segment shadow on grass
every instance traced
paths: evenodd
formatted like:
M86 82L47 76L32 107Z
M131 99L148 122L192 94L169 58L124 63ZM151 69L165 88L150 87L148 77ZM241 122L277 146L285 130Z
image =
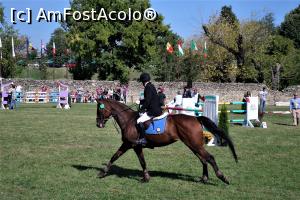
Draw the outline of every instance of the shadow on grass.
M290 124L285 123L281 123L275 122L276 123L272 123L278 125L291 126L295 126Z
M114 165L113 165L110 170L107 176L115 175L121 178L125 178L124 177L133 179L140 180L140 179L142 175L142 171L140 170L130 169L121 167ZM200 179L189 175L183 175L185 174L167 172L157 171L149 171L150 176L153 177L162 177L172 179L188 181L193 182L201 182ZM73 168L75 168L80 171L91 170L95 170L99 171L103 169L96 167L90 166L76 165L72 165ZM217 184L211 183L205 183L208 185L215 185Z

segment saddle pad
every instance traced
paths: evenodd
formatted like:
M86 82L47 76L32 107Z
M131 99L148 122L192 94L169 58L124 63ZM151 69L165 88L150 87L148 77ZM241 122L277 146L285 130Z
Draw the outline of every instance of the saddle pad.
M145 131L146 134L151 134L149 135L158 134L163 134L165 130L166 121L167 117L167 116L166 114L163 118L155 120L152 121L149 126Z

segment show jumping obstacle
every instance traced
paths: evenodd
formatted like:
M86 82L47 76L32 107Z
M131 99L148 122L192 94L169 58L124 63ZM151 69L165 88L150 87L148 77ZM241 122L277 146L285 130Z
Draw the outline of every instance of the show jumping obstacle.
M68 98L69 98L68 96L69 92L69 88L68 86L63 84L59 82L58 81L59 90L59 94L57 104L57 108L63 109L62 108L66 109L70 109Z
M198 102L198 97L196 94L195 98L182 98L182 96L181 95L177 95L174 101L168 104L169 105L164 108L170 110L175 110L179 114L185 114L193 116L204 116L210 118L217 126L218 124L218 112L218 104L219 98L218 96L210 95L205 96L205 101L203 102ZM209 141L207 145L210 146L215 146L217 142L214 139L213 135L208 132L205 129L204 133L206 137Z
M244 118L236 119L230 119L229 122L232 123L239 123L247 127L254 127L251 121L252 120L258 120L258 97L247 97L245 102L236 101L232 102L227 102L219 103L219 105L225 104L226 105L245 105L246 109L245 110L241 110L233 109L227 111L228 113L239 114L244 114Z
M8 105L8 101L7 100L9 93L9 86L13 83L11 82L4 84L2 82L2 78L0 78L1 90L1 109L5 109L5 105Z
M232 109L227 111L228 113L239 114L243 114L245 118L235 119L230 119L229 122L234 124L239 123L246 127L254 127L251 120L258 120L258 97L248 97L246 102L241 102L237 101L229 102L219 103L219 96L215 95L209 95L205 97L205 102L197 103L194 98L176 98L177 102L176 101L172 103L165 107L166 109L180 111L176 113L185 114L196 116L205 116L211 119L218 126L218 117L220 112L219 109L219 105L223 104L228 105L245 105L247 109L243 110ZM208 142L208 146L215 146L216 142L214 138ZM200 107L196 107L196 105L199 106ZM177 100L180 99L181 101ZM175 103L176 102L176 106Z
M35 91L29 91L24 93L20 92L16 92L16 101L19 103L55 103L57 104L57 108L62 108L69 109L70 107L68 102L69 100L68 94L69 92L69 87L59 82L58 83L58 92L48 92L50 91L45 92L41 92L37 90ZM4 84L2 82L2 78L0 78L1 82L1 107L3 110L7 104L8 106L8 102L7 99L9 95L9 88L12 83L13 82L11 82Z

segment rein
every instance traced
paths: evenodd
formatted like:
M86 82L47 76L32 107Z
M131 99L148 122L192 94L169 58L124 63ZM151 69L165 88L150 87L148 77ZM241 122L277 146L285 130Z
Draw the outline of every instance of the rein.
M108 120L112 117L113 118L113 122L114 126L118 133L119 134L120 134L120 130L118 128L116 120L115 121L114 116L118 116L119 114L128 110L135 106L136 106L135 102L133 105L129 106L127 107L129 108L126 108L120 111L116 111L114 112L113 110L109 110L106 108L104 108L106 107L100 108L109 112L111 112L111 116L106 119L103 119L107 121ZM99 117L95 118L98 119L99 119Z

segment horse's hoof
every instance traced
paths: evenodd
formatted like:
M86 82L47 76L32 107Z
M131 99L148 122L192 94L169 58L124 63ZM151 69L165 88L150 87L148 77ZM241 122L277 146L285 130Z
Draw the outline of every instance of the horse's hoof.
M141 179L142 184L143 183L148 183L150 179L148 179L144 177Z
M207 176L203 176L200 178L200 182L203 182L201 183L206 184L208 181L208 177Z
M144 176L141 180L141 182L145 183L149 182L150 178L150 176L147 172L145 175L144 173Z
M99 173L97 175L98 178L104 178L107 174L107 173L103 171L99 171Z
M225 183L229 185L229 182L225 176L219 171L217 173L217 177Z
M225 176L222 176L224 177L220 179L225 183L229 185L230 183L229 182Z

